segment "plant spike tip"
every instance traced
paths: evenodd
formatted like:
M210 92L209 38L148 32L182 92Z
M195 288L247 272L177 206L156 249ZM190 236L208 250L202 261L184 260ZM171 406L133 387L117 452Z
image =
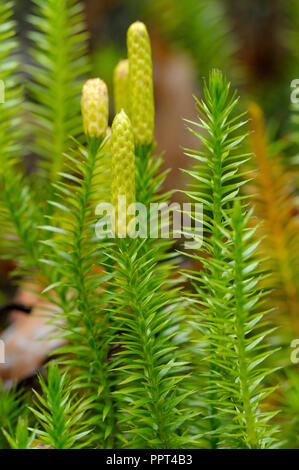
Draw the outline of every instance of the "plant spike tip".
M88 80L83 86L81 103L83 120L84 131L87 136L92 137L100 138L100 137L104 138L106 134L108 126L109 102L108 91L105 82L98 78Z
M135 203L135 162L134 141L134 137L130 120L123 110L114 117L114 119L111 130L112 177L111 190L111 203L115 209L116 221L118 220L119 197L125 196L126 200L126 207L121 207L122 215L124 219L121 223L122 227L118 226L118 235L125 233L124 228L124 224L126 225L125 216L126 210L131 204Z
M145 25L141 22L135 22L129 27L127 37L127 42L129 62L129 113L132 123L135 140L136 145L149 145L153 143L154 137L154 105L153 82L153 75L151 51L150 39Z
M128 99L129 77L129 61L127 59L119 61L114 70L114 98L115 112L118 113L123 109L128 115Z

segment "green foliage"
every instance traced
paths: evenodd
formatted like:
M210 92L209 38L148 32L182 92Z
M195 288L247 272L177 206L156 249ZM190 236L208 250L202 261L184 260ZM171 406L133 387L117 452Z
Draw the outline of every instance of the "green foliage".
M241 155L238 150L247 133L239 133L246 122L241 120L241 116L231 116L237 102L236 96L230 96L230 87L219 71L212 71L204 89L204 100L198 102L199 122L193 124L202 131L193 131L199 138L203 146L201 150L186 153L198 162L189 173L195 180L191 191L186 192L192 199L203 203L204 211L204 233L202 250L191 256L204 266L201 271L188 271L187 275L191 280L196 292L195 296L194 315L192 319L202 343L200 355L204 357L204 368L195 356L194 364L200 368L198 385L205 398L202 403L203 413L209 421L209 428L204 430L210 447L257 448L271 447L273 443L272 434L266 423L272 416L260 410L261 402L272 390L265 387L260 391L261 383L270 372L260 364L271 354L263 342L264 338L270 332L265 329L260 303L263 295L258 286L260 275L258 271L257 243L252 240L255 230L249 226L250 213L246 216L239 203L232 204L237 197L242 183L238 170L247 156Z
M47 381L40 377L41 393L37 392L31 418L24 414L19 392L1 390L0 410L2 447L31 448L41 444L56 449L91 447L96 448L186 448L191 447L266 448L275 446L273 414L264 408L264 401L274 388L264 383L271 370L262 363L272 354L263 340L271 331L264 319L258 255L250 214L237 201L245 178L240 170L249 157L240 150L247 135L243 128L247 120L235 114L238 101L221 73L213 69L204 88L204 100L198 101L199 122L193 123L202 148L186 151L196 162L190 174L194 181L186 195L194 201L204 203L204 236L202 248L189 256L196 264L182 276L177 269L178 260L171 240L140 238L98 239L95 235L97 205L110 199L111 158L110 137L81 139L82 129L79 113L81 80L87 70L86 43L81 4L73 0L34 0L36 10L30 21L35 30L30 36L33 42L30 91L33 149L44 161L36 173L38 182L24 177L20 168L22 99L14 53L16 49L10 3L0 3L0 74L7 82L7 100L0 115L1 191L0 207L4 228L2 249L19 264L18 272L26 282L29 275L53 306L48 309L56 326L55 335L65 342L56 352L56 362L48 368ZM149 203L168 201L169 195L161 192L165 174L161 169L163 159L154 155L154 145L139 144L135 148L136 201L145 204L149 213ZM211 47L203 40L206 29L197 30L197 22L206 17L194 15L193 37L185 40L200 41L204 49ZM192 23L195 3L190 1L186 6L188 24ZM98 120L101 109L92 103L92 120ZM126 149L126 132L120 145ZM181 282L190 279L190 286L186 287Z
M115 311L114 318L121 326L121 334L119 338L122 348L117 357L116 365L122 379L119 388L115 393L120 402L121 414L120 425L132 434L129 444L131 448L173 448L186 446L188 441L181 436L183 423L187 420L189 410L183 408L184 393L180 386L186 373L186 364L180 357L179 341L178 336L183 316L178 298L179 291L174 282L168 281L169 267L157 264L157 260L162 256L160 247L155 247L146 240L120 240L111 250L111 258L115 263L115 270L110 287L121 294L114 297L112 304Z
M34 437L35 439L35 434L30 432L29 427L29 422L27 416L23 417L19 417L18 419L14 436L12 437L7 431L3 430L3 432L11 449L28 449L32 448Z
M283 380L283 394L281 398L282 412L284 419L281 428L281 438L283 441L284 447L288 449L297 449L299 445L299 441L297 429L298 429L299 417L299 407L298 402L299 384L299 380L297 372L295 368L287 370L287 377L281 377L281 380Z
M111 398L110 384L111 366L108 361L109 346L113 337L109 325L109 313L104 314L104 306L110 296L103 293L103 287L109 276L102 271L100 265L104 262L102 245L95 237L94 232L96 220L95 207L107 195L109 178L105 162L109 156L109 146L106 140L101 144L99 140L94 139L89 142L88 149L80 148L76 155L67 156L67 165L64 180L57 185L57 201L53 203L57 209L56 214L50 220L51 224L43 227L49 233L53 232L56 237L44 242L52 255L43 260L46 265L55 267L56 279L48 289L55 289L58 295L57 303L62 311L62 315L58 315L59 329L63 321L67 322L62 329L61 336L67 340L68 344L60 350L61 358L72 370L74 385L90 397L94 412L90 417L90 426L95 428L93 436L97 446L112 446L115 429L113 404ZM72 187L76 182L76 190Z
M30 17L30 23L34 29L30 34L33 46L31 51L34 64L29 68L33 81L28 85L30 92L31 100L30 109L32 113L32 131L34 135L34 143L33 150L43 161L44 172L40 176L38 189L43 192L47 188L51 191L53 182L57 180L57 174L63 169L63 155L68 149L70 136L78 138L82 135L82 129L80 115L80 95L85 75L88 71L86 35L81 2L74 0L46 0L34 0L35 6L35 14ZM44 198L54 197L45 191Z
M54 449L60 449L81 448L85 445L88 445L88 435L90 431L85 422L85 413L89 406L89 402L78 398L72 395L72 387L70 383L67 379L67 373L61 375L57 365L51 365L48 370L48 381L47 385L42 377L39 377L43 395L35 392L38 401L35 402L35 408L32 410L36 417L40 427L35 430L37 437L41 443ZM19 431L18 437L19 439L21 431Z
M274 437L275 428L267 423L276 413L267 413L263 408L263 401L275 388L265 386L265 380L272 370L262 364L273 352L264 341L265 337L273 332L263 318L265 314L262 300L265 294L258 286L262 276L259 271L259 263L256 250L259 243L254 238L256 227L252 226L250 219L253 212L244 213L240 204L236 203L233 210L231 223L232 231L223 229L223 237L226 241L221 244L223 251L227 257L226 266L223 270L223 291L226 292L227 302L224 302L225 325L219 325L219 318L209 323L212 334L208 334L211 343L216 340L217 335L224 327L225 333L217 361L217 366L213 388L217 379L221 389L221 403L217 405L222 410L224 417L232 417L232 423L228 420L224 425L225 430L229 431L228 437L223 440L226 447L265 448L272 447L275 442ZM219 372L223 378L221 382L219 379Z
M22 132L21 119L22 91L20 85L20 79L17 74L18 63L16 59L17 42L15 38L15 24L12 18L12 3L1 1L0 6L0 39L1 43L0 60L0 78L5 86L4 103L1 103L0 142L1 148L1 166L5 164L7 157L12 155L16 157L20 150L20 144L17 140Z
M8 254L15 253L16 258L23 267L35 266L38 258L37 249L38 232L31 229L42 221L38 208L33 202L29 186L16 163L20 160L23 131L22 109L23 103L22 92L18 70L18 62L16 58L17 44L15 37L15 25L12 19L12 2L0 2L0 39L1 43L0 66L0 79L4 81L5 87L5 102L1 104L0 125L0 142L1 156L0 183L2 188L0 202L1 223L5 228L5 232L2 231L1 236L5 238L1 251Z
M7 448L8 433L14 433L16 427L18 422L18 418L24 411L24 407L22 393L14 387L8 391L6 391L2 383L0 383L0 421L1 425L0 432L0 449Z

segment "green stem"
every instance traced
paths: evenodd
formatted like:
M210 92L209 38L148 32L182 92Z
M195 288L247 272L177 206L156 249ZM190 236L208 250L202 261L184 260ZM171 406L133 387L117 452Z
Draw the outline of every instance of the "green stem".
M139 346L143 353L144 361L144 366L146 386L149 392L150 398L151 415L154 419L155 425L155 438L159 439L161 443L161 448L167 449L172 448L171 439L167 430L169 417L161 405L161 393L159 383L156 376L155 369L155 363L153 347L154 343L148 330L147 319L152 313L148 313L146 308L141 309L140 305L144 304L143 293L138 288L141 282L140 276L136 273L136 269L131 261L130 250L131 246L134 247L136 243L140 243L138 239L132 241L132 245L128 247L127 243L131 244L131 240L125 240L119 239L123 255L126 259L124 260L128 270L127 275L128 292L130 293L131 300L130 305L134 314L136 330L140 339ZM146 249L144 244L143 249ZM145 293L147 298L148 293Z
M82 191L81 196L78 200L79 204L78 211L77 226L74 231L74 244L73 261L76 266L74 281L74 286L78 291L78 296L79 310L83 315L82 319L88 336L88 342L91 350L92 358L96 371L98 384L103 388L102 395L104 403L104 408L110 409L106 418L109 425L112 430L107 439L103 438L108 448L113 448L115 424L114 409L107 374L106 367L108 359L108 348L106 347L104 352L99 346L97 340L97 318L87 293L88 289L86 285L84 262L84 249L83 245L84 237L85 222L88 209L89 195L91 192L92 182L99 148L101 143L101 139L90 139L88 143L89 155L83 182L82 183Z
M248 378L248 370L246 356L246 351L245 330L244 326L246 317L246 313L244 310L244 305L246 304L246 300L244 296L244 286L243 265L242 258L244 250L242 238L242 231L236 223L235 230L235 242L234 251L235 273L235 285L234 294L236 305L236 332L237 342L238 360L240 384L240 394L245 413L246 433L251 448L258 448L259 446L255 425L255 420L250 400L249 389L250 384Z

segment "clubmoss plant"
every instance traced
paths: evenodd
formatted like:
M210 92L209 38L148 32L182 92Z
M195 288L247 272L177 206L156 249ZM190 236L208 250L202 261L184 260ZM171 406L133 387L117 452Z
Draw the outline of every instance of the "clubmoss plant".
M197 162L189 173L193 179L190 190L186 194L194 200L202 202L204 207L204 233L202 250L192 256L204 267L201 271L188 270L187 275L192 281L196 294L192 321L198 331L198 340L203 342L195 353L194 366L199 367L197 387L201 392L202 413L208 424L199 430L212 448L227 446L246 448L271 447L273 443L272 436L267 426L268 416L260 412L260 400L274 389L255 390L270 372L260 365L272 353L262 342L268 331L264 329L263 312L257 308L263 295L258 288L259 275L256 270L259 263L256 252L257 242L250 243L255 229L247 229L248 218L239 203L235 202L244 181L238 171L249 157L238 150L247 133L241 130L246 123L242 115L232 115L238 101L235 95L230 93L230 86L220 71L213 69L204 88L204 100L197 100L199 121L192 123L196 130L190 129L201 141L203 149L185 152Z
M129 89L128 91L129 83L129 63L127 59L121 60L115 68L114 71L113 81L114 85L114 100L115 112L118 113L123 109L127 115L129 112L128 96Z
M127 41L129 65L129 115L132 123L136 146L152 145L154 138L154 107L153 84L153 73L150 41L147 30L144 24L140 22L135 22L129 27L127 35Z
M31 53L33 61L28 70L32 78L28 85L31 98L29 105L32 117L31 132L33 136L32 150L42 159L37 187L37 197L41 195L46 199L53 199L52 183L57 181L57 174L63 170L63 155L68 149L70 145L69 137L79 138L82 134L82 127L80 119L80 95L83 82L89 69L87 57L87 36L83 19L83 11L82 4L76 0L63 0L59 2L55 0L34 0L35 7L34 14L29 17L32 28L29 37L32 42Z
M136 202L135 181L135 164L134 141L134 137L130 120L123 110L115 117L112 125L111 144L111 163L112 171L111 194L111 202L115 210L115 217L116 231L118 236L126 236L127 231L126 208ZM123 219L119 224L119 218ZM125 198L123 203L120 201ZM120 212L118 207L120 203Z
M108 125L108 117L109 107L107 86L101 79L91 79L86 82L83 88L81 103L83 121L84 133L90 138L95 137L101 141L106 136Z
M27 145L21 130L23 99L19 81L12 4L0 0L0 76L7 81L7 97L0 114L0 167L1 252L15 261L17 275L26 285L30 281L48 302L45 314L55 326L55 337L64 343L49 359L46 377L41 378L29 415L16 388L0 390L0 447L37 448L42 445L54 449L85 448L270 448L276 446L276 425L272 424L276 409L266 410L267 398L276 386L270 377L272 353L265 340L272 331L266 320L260 283L263 279L251 210L244 204L241 189L247 178L241 167L251 157L242 150L247 137L247 118L237 112L238 101L221 71L213 70L204 85L204 98L197 101L199 120L189 124L199 140L199 149L185 151L196 163L189 172L193 184L185 192L187 198L204 205L203 246L189 253L191 268L180 273L178 256L172 239L151 239L148 224L142 237L132 237L118 226L114 237L97 237L98 207L99 203L111 203L117 209L119 196L126 196L127 204L142 203L148 216L151 202L168 202L170 196L162 191L165 172L160 170L164 159L155 155L153 76L150 40L144 23L136 22L127 30L128 62L120 63L115 72L115 104L117 112L110 131L108 127L108 90L101 78L84 79L87 72L86 36L81 3L74 0L35 0L35 14L30 18L33 62L27 87L31 120L29 146L41 159L37 172L25 178L22 167L22 147Z
M34 442L35 434L30 431L29 425L29 421L27 416L20 416L15 427L13 433L12 437L7 431L3 430L3 432L9 444L9 448L14 449L29 449L34 448Z
M84 402L83 399L71 394L72 389L67 381L67 373L60 374L57 365L50 365L47 376L48 380L47 385L42 377L40 377L40 383L42 391L42 396L35 391L36 399L35 406L32 410L38 421L40 427L37 431L37 438L39 442L49 448L56 449L62 449L79 448L85 446L84 439L88 439L88 435L90 431L85 420L85 416L91 401Z
M1 396L0 407L0 420L1 424L0 433L0 450L9 447L10 445L8 436L15 433L15 430L18 426L18 419L21 414L25 415L25 406L24 399L21 392L17 390L16 385L8 391L5 389L2 383L0 383L0 392ZM24 418L27 424L28 424L27 418Z

